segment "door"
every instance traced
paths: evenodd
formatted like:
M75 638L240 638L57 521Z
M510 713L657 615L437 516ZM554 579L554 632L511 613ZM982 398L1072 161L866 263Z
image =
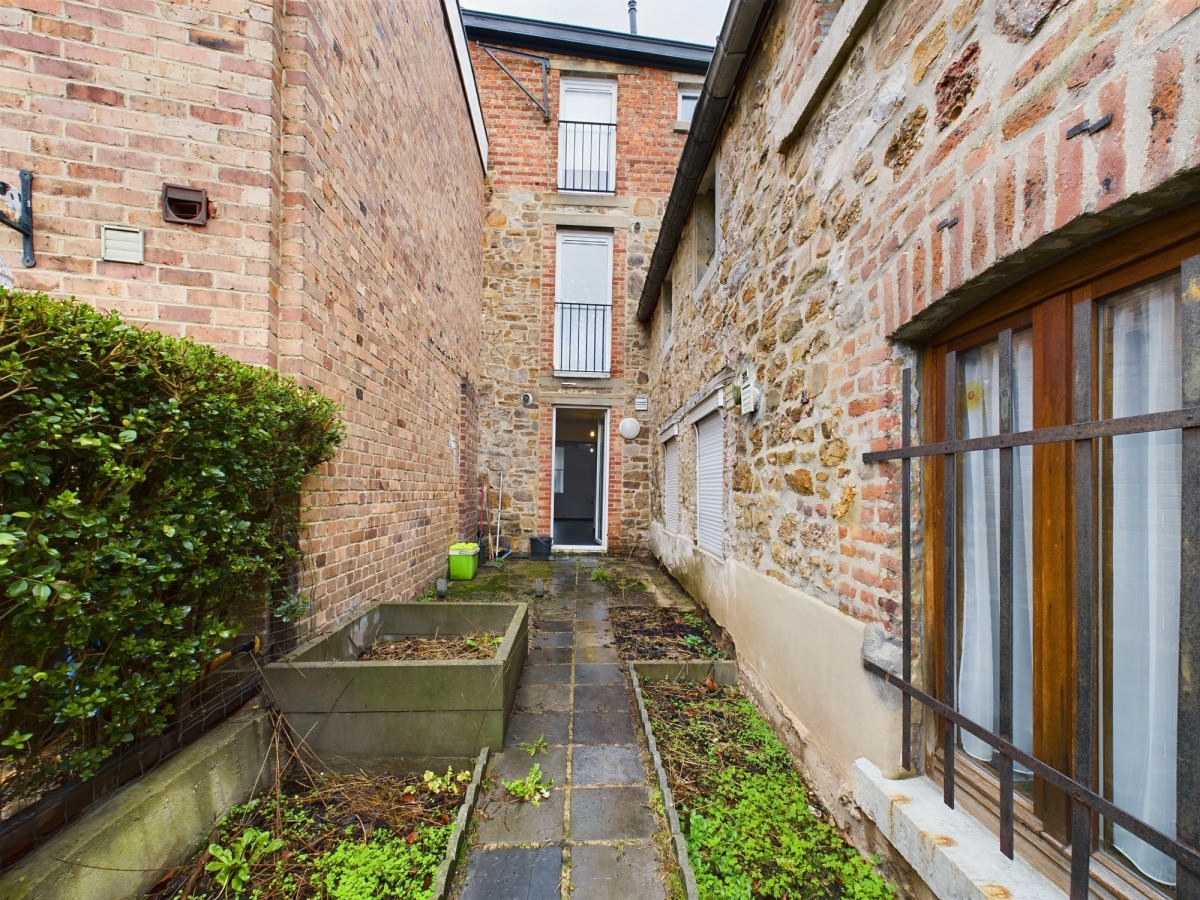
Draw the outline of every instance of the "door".
M554 446L554 470L547 475L552 481L552 501L551 510L554 546L559 549L598 550L606 546L607 452L606 432L608 425L608 413L604 409L556 408L555 413Z

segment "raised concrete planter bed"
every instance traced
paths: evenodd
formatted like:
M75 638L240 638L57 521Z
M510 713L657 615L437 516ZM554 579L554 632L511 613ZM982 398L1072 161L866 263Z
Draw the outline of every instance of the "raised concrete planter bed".
M738 671L736 662L723 660L700 660L696 661L630 661L629 666L640 717L652 760L658 784L662 795L671 835L671 846L678 865L688 900L699 900L694 873L689 862L686 839L682 833L671 790L653 734L640 686L642 681L659 680L673 680L701 682L709 675L720 685L737 685Z
M528 613L527 604L461 603L389 603L376 606L339 630L304 644L288 659L265 667L265 688L309 758L326 770L400 771L466 765L484 748L501 749L528 643ZM359 652L374 643L407 637L468 635L504 632L495 657L489 660L357 660Z

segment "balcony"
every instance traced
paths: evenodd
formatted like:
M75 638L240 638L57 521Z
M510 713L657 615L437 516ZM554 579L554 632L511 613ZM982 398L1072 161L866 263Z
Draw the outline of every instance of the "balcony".
M606 377L610 375L612 310L610 304L598 304L557 302L555 312L555 333L554 370L556 375L582 377Z
M602 123L559 120L559 147L558 186L559 191L612 194L615 190L615 123Z

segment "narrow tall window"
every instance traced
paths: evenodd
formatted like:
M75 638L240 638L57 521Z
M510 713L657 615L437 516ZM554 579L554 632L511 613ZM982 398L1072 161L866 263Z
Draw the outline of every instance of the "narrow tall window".
M679 532L679 473L678 438L670 438L663 445L664 474L662 491L663 501L663 526L668 532L675 533Z
M701 90L697 88L681 88L678 92L678 121L690 123L693 118L695 110L701 95Z
M1101 749L1105 793L1117 805L1169 835L1175 834L1181 542L1182 436L1179 430L1115 436L1103 442L1101 450L1103 542L1100 576L1103 587L1100 661L1103 678ZM1180 278L1175 274L1109 298L1102 306L1100 382L1101 416L1117 418L1179 409L1182 401L1181 334L1179 327ZM1159 882L1175 883L1175 863L1123 829L1111 825L1105 837L1138 868Z
M615 189L615 149L617 84L613 80L563 78L561 85L559 127L558 188L563 191L599 193L613 193Z
M723 487L723 428L722 415L719 409L696 422L697 459L696 482L697 525L696 542L699 547L717 556L723 556L724 522Z
M558 232L557 249L554 369L556 374L577 377L607 377L610 373L612 330L612 232L562 230Z

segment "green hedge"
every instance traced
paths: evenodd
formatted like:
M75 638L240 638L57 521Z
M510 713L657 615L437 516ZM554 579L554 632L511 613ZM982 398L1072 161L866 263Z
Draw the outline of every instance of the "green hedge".
M5 796L62 772L86 778L122 743L163 730L176 693L191 683L245 616L274 602L272 613L287 619L302 612L300 601L270 591L295 557L301 480L332 455L343 435L336 403L273 372L241 364L204 346L142 330L84 305L0 289L0 647L0 763L9 773L1 790Z

